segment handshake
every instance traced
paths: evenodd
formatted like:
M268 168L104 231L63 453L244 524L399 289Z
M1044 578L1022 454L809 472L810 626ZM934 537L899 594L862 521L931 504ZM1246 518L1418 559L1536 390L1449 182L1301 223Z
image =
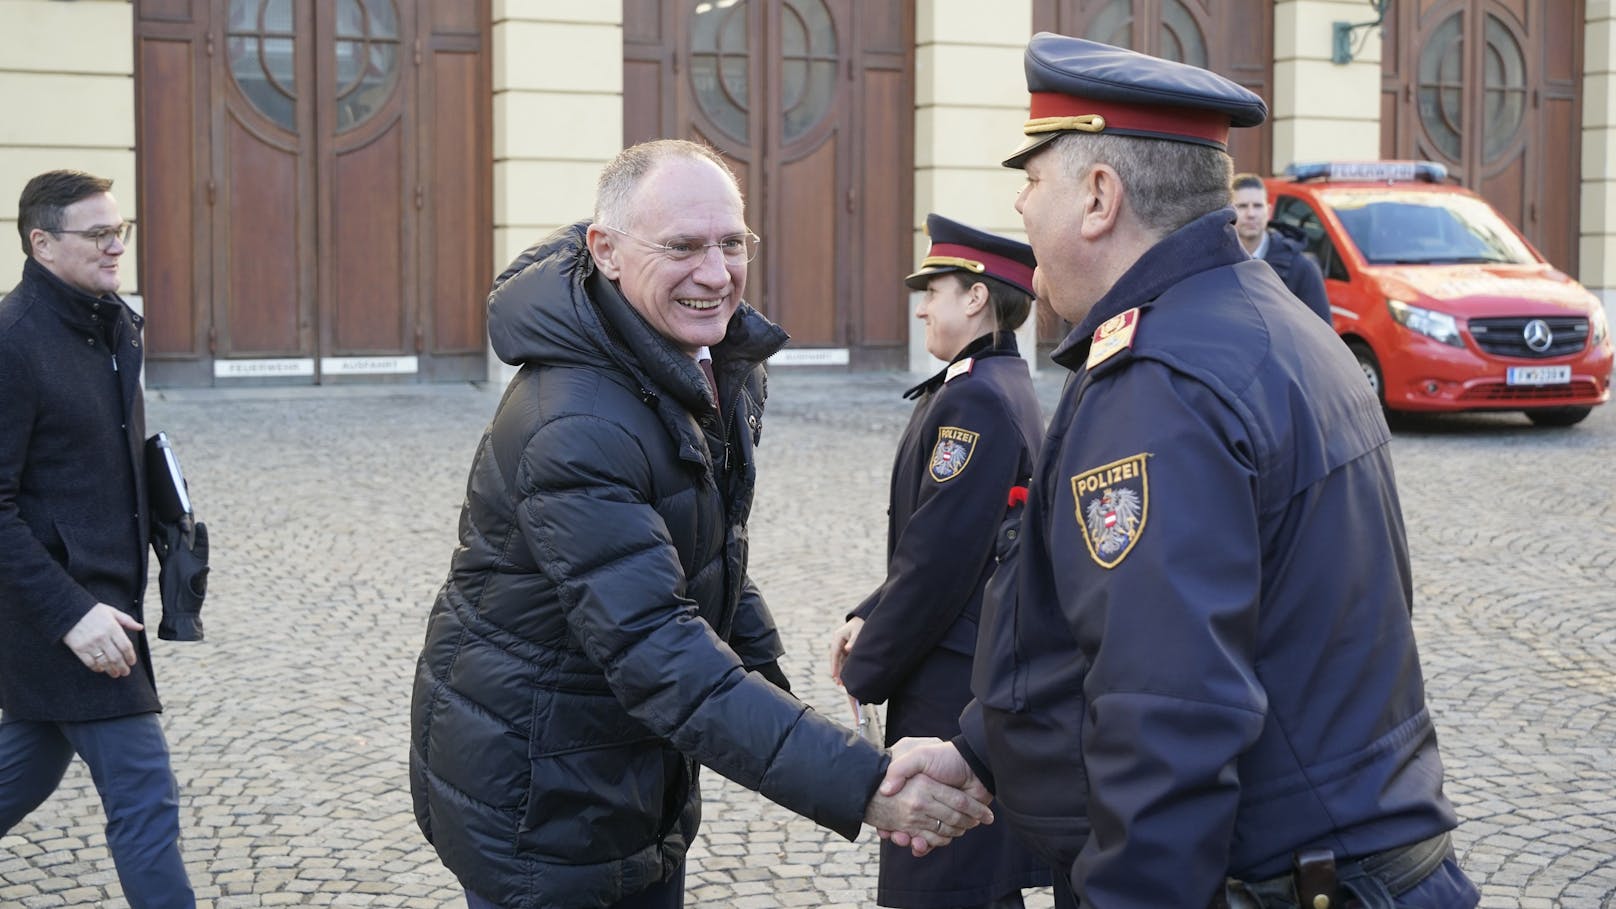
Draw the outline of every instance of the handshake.
M992 824L993 816L989 806L992 796L954 746L937 738L904 738L892 747L893 761L866 809L865 822L876 828L880 836L901 847L908 846L915 857L927 855L932 849L943 846L979 824Z

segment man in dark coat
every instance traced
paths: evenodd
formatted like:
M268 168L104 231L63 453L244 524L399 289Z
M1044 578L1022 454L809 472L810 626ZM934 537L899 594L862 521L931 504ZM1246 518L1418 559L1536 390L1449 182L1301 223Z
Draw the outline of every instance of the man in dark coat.
M1248 257L1231 227L1227 131L1263 121L1265 104L1248 90L1206 71L1075 38L1038 34L1025 55L1032 110L1025 145L1006 162L1028 175L1017 204L1039 263L1036 287L1075 328L1053 357L1072 372L1047 434L1029 494L1013 579L985 604L971 704L956 742L918 747L894 763L893 777L921 769L964 780L966 764L995 790L1003 816L1058 867L1058 904L1096 909L1339 906L1469 909L1480 897L1455 862L1448 833L1454 826L1411 625L1412 584L1387 430L1377 402L1332 331L1296 303L1269 267Z
M410 772L417 821L475 908L681 907L685 853L697 830L701 804L697 768L706 766L850 838L863 820L944 842L989 816L985 795L930 785L877 795L888 756L792 697L778 663L782 650L772 619L748 573L748 529L765 392L763 362L786 342L786 333L741 301L748 266L759 241L745 226L738 186L721 157L703 145L670 139L627 148L601 174L595 219L565 227L521 255L498 280L489 301L491 341L502 360L520 365L474 458L451 571L431 611L413 691Z
M1301 239L1269 224L1270 210L1265 186L1261 178L1249 173L1235 175L1232 185L1232 202L1236 215L1235 230L1243 247L1251 257L1268 263L1292 294L1328 324L1333 324L1330 305L1321 271L1312 257L1305 252Z
M18 228L27 257L19 285L0 304L0 836L52 794L76 752L88 765L108 818L107 837L125 897L133 908L195 906L180 852L177 789L158 715L160 709L143 622L149 533L143 468L142 321L116 293L129 226L121 217L109 181L76 171L52 171L30 180L20 198Z
M882 584L852 611L831 639L831 675L857 704L887 704L886 744L911 736L951 738L959 733L958 716L971 697L969 683L983 590L996 565L995 543L1008 515L1020 504L1042 434L1042 421L1027 362L1019 356L1014 332L1031 311L1034 260L1030 246L932 214L926 219L931 249L905 285L924 293L914 315L925 323L926 350L949 365L904 394L917 402L896 452L890 486L887 574ZM878 905L919 909L1021 908L1021 888L1049 885L1049 867L1026 850L1004 825L971 830L949 849L947 861L921 859L887 840L880 846Z

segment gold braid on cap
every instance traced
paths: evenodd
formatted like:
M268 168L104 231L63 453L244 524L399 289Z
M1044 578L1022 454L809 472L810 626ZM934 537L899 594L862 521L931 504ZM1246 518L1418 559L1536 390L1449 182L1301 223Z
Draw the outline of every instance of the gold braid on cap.
M1047 117L1025 120L1024 131L1025 135L1035 135L1052 132L1077 131L1096 133L1104 131L1106 124L1105 118L1097 113L1088 115Z
M936 266L948 266L962 268L978 274L985 272L985 266L982 262L958 257L942 256L928 256L922 260L921 268Z

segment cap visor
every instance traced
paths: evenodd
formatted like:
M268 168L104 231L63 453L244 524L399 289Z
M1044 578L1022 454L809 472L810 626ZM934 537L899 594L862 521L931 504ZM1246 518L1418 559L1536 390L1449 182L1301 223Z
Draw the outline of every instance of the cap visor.
M1058 132L1051 132L1028 136L1021 146L1010 156L1003 160L1002 166L1009 168L1019 169L1023 168L1027 160L1044 146L1064 133Z
M904 280L905 285L912 290L922 291L927 289L931 278L936 275L960 271L956 268L950 267L933 266L919 270L907 276Z

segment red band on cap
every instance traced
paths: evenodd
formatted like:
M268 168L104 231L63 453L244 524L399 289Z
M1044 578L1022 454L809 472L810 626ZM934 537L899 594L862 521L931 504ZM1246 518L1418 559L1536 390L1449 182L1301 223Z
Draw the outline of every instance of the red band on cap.
M1050 92L1038 92L1031 95L1029 119L1099 115L1105 119L1105 132L1117 130L1226 147L1231 120L1227 113L1207 109L1170 106L1122 104Z
M1009 282L1031 293L1034 268L1018 261L964 245L945 243L933 243L926 257L949 257L969 260L981 263L987 275Z

